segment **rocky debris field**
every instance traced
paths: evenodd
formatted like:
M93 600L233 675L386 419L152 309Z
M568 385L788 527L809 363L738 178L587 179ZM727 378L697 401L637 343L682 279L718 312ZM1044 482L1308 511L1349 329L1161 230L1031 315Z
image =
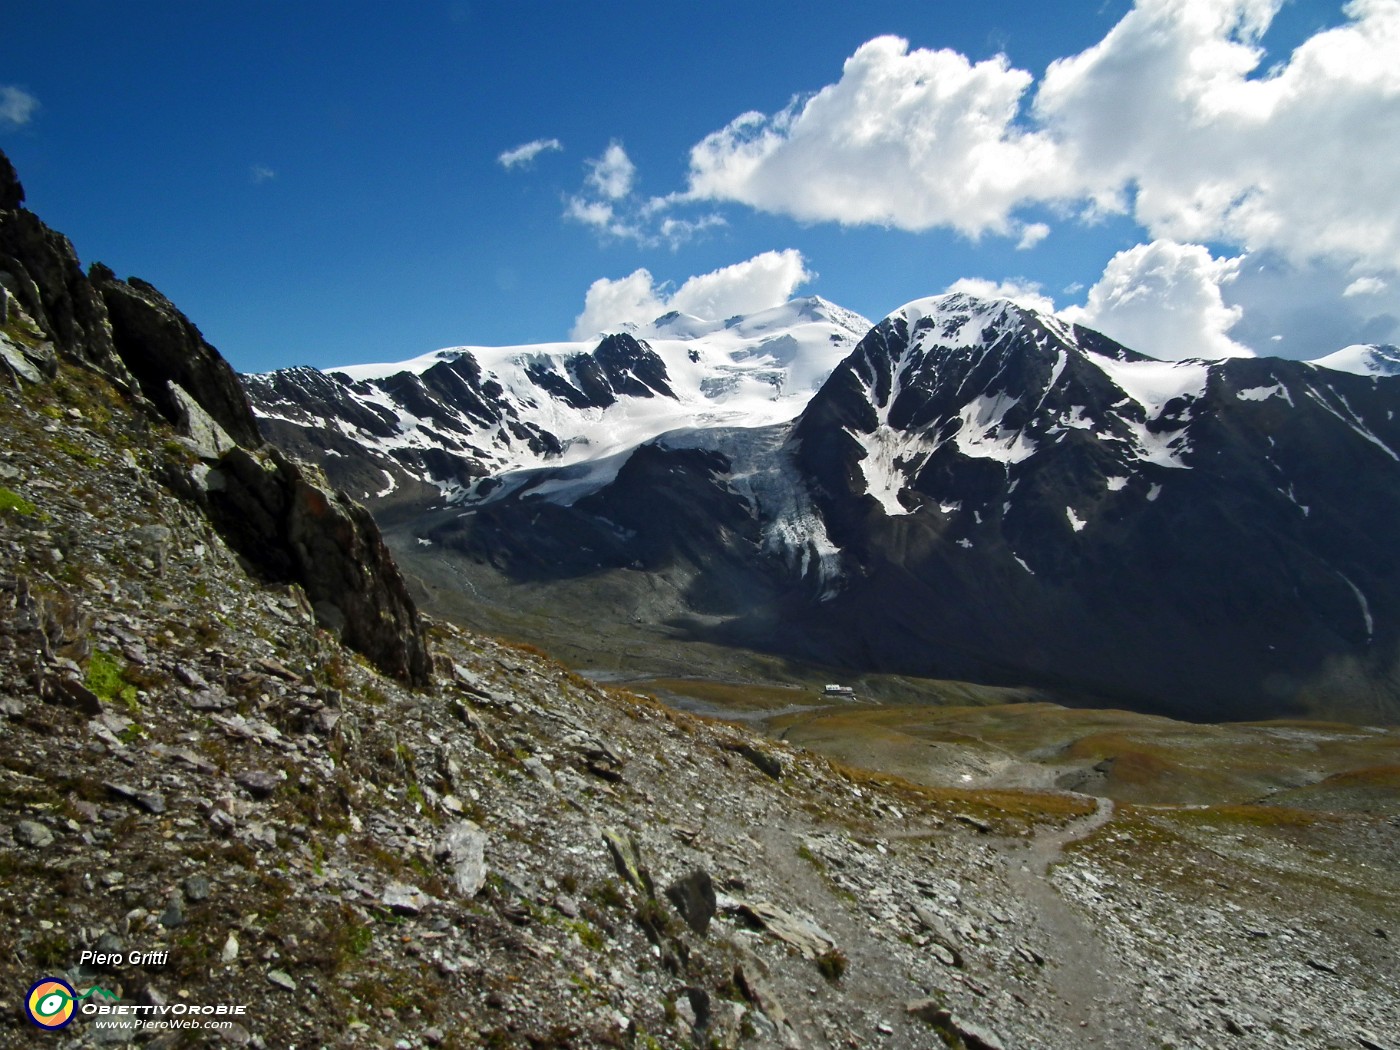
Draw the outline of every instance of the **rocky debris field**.
M1054 889L1093 925L1102 946L1104 988L1137 1001L1139 1017L1158 1031L1189 1023L1207 1045L1393 1047L1400 1032L1400 968L1395 938L1400 937L1400 881L1396 868L1398 821L1258 807L1129 808L1102 830L1071 847L1053 874Z
M415 691L377 673L318 626L300 589L257 585L200 515L153 480L188 451L175 437L125 412L98 376L66 369L56 381L6 395L1 576L4 740L0 771L0 909L15 937L0 966L15 992L52 973L140 1004L224 1002L249 1005L223 1039L255 1045L858 1045L884 1037L906 1046L941 1046L941 1032L1035 1025L1039 968L1020 947L1034 923L1006 891L985 833L997 812L988 806L936 803L631 694L603 692L537 653L437 626L435 685ZM146 1032L89 1028L82 1019L58 1037L60 1046L146 1039ZM81 968L81 952L167 954L162 965ZM9 1011L0 1039L16 1045L33 1037L26 1019ZM924 825L927 838L893 840L891 831Z

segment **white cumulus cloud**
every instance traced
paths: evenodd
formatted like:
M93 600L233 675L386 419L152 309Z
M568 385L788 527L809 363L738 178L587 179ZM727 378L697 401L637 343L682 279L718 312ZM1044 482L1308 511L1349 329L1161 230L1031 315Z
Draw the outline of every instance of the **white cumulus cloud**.
M600 278L592 283L586 292L583 312L576 318L571 335L573 339L588 339L624 324L644 324L667 312L667 308L649 270L641 268L620 279Z
M1205 246L1159 240L1117 253L1109 262L1101 278L1088 292L1086 305L1060 311L1064 319L1098 330L1133 349L1163 360L1253 356L1253 350L1229 337L1229 331L1241 320L1242 309L1225 303L1221 288L1237 277L1242 258L1214 258Z
M618 218L613 205L605 201L587 199L580 196L568 197L564 214L566 218L592 227L601 234L627 238L635 238L640 236L640 229Z
M787 302L799 285L813 278L801 253L793 249L764 252L746 261L690 278L672 292L657 284L648 269L640 268L624 278L595 280L586 293L583 312L576 318L572 338L588 339L626 323L645 324L674 309L708 320L720 320L739 314L751 313Z
M1344 7L1347 23L1307 38L1285 61L1260 72L1265 55L1259 42L1283 0L1140 0L1101 42L1078 55L1051 64L1035 98L1034 117L1061 147L1060 158L1081 173L1079 193L1104 210L1129 210L1154 238L1232 244L1252 251L1272 249L1297 264L1319 257L1392 269L1400 259L1400 100L1400 0L1353 0Z
M1070 173L1050 136L1018 127L1016 113L1033 77L1011 66L1004 55L975 64L953 50L910 50L908 41L887 35L864 43L845 63L841 80L771 116L746 112L692 148L688 191L692 198L735 201L804 220L885 225L914 231L947 225L969 235L1011 230L1010 211L1025 200L1051 198L1067 191Z
M766 251L748 260L688 279L670 298L670 308L706 319L720 320L739 314L753 313L788 301L796 288L814 277L807 269L803 255L793 248L782 251Z
M498 155L497 162L507 170L529 166L542 153L562 150L563 146L558 138L539 138L504 151Z
M33 95L15 85L0 86L0 126L18 127L27 124L39 107L39 100Z
M1343 291L1342 296L1346 298L1352 298L1358 296L1379 294L1387 289L1386 281L1373 276L1365 276L1356 279L1349 283Z
M1046 224L1037 222L1024 225L1021 230L1021 235L1017 245L1017 250L1029 250L1035 247L1050 234L1051 228Z
M688 194L691 198L735 202L808 221L885 225L916 231L942 226L973 237L989 233L1019 238L1019 246L1030 249L1048 232L1042 224L1023 225L1016 211L1038 203L1088 220L1106 213L1130 213L1152 240L1227 244L1249 252L1270 250L1298 265L1320 258L1379 271L1400 265L1400 0L1349 0L1342 25L1315 33L1287 55L1267 55L1260 43L1284 0L1139 0L1102 40L1078 54L1052 62L1039 82L1001 56L975 63L955 51L914 49L899 37L877 37L854 51L836 82L774 114L744 113L691 148Z
M636 170L618 142L589 164L584 185L565 213L605 234L647 245L673 244L722 221L718 214L685 217L680 209L702 202L730 202L804 221L1007 237L1019 250L1034 251L1052 233L1047 221L1030 221L1029 209L1054 221L1092 223L1107 215L1129 216L1140 228L1142 243L1113 257L1075 316L1148 353L1169 358L1247 353L1250 346L1318 356L1337 335L1395 338L1400 320L1400 0L1347 0L1338 25L1311 34L1289 52L1268 53L1266 35L1286 0L1137 0L1099 43L1050 63L1039 79L1001 55L978 62L954 51L915 48L896 36L877 37L856 49L833 82L774 113L744 112L691 147L685 190L645 202L633 192ZM637 285L649 296L645 310L663 301L648 277ZM1040 296L1040 289L1017 286L1016 295ZM1323 282L1299 298L1308 278Z

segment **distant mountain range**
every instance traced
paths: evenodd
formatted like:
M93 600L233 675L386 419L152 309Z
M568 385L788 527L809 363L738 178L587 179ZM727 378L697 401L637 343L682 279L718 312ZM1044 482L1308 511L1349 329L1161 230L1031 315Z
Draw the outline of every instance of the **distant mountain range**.
M333 479L366 501L384 500L405 484L421 499L426 485L451 500L473 500L516 470L594 461L631 449L666 432L686 427L758 426L792 419L871 326L868 320L816 297L720 323L672 312L645 326L629 326L594 343L570 342L494 348L462 347L440 350L406 362L332 369L297 368L243 377L267 435L303 456L323 463Z
M951 294L909 303L876 325L818 298L718 324L673 314L596 343L445 350L401 364L244 377L267 437L323 465L332 479L440 557L578 601L580 580L610 578L627 583L678 634L849 668L1043 686L1063 696L1217 720L1304 711L1391 720L1400 715L1400 420L1400 351L1391 346L1352 346L1312 363L1263 358L1158 362L1087 329L1004 302ZM598 608L596 617L625 625L633 610Z

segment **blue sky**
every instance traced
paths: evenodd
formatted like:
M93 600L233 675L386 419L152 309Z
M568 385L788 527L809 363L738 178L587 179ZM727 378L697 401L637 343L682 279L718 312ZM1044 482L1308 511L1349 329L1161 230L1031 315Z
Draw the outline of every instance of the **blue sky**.
M1400 1L1109 0L1079 4L906 2L755 4L384 2L96 2L8 0L0 85L0 142L25 181L29 207L72 238L81 256L156 283L241 370L409 358L443 345L548 341L695 302L715 311L815 293L876 319L911 299L958 287L1007 293L1064 312L1158 356L1255 352L1312 358L1351 342L1400 339ZM525 163L500 159L530 143L549 143Z

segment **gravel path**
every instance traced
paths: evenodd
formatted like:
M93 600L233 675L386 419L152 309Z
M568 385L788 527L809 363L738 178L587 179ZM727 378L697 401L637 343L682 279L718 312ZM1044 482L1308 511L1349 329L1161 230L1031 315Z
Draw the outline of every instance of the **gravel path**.
M1047 943L1054 946L1055 955L1047 960L1047 976L1054 998L1046 1005L1059 1020L1065 1032L1079 1031L1076 1046L1114 1050L1127 1046L1147 1046L1148 1033L1141 1028L1135 1005L1137 998L1131 977L1081 913L1062 898L1046 874L1061 858L1064 847L1088 837L1113 819L1113 801L1099 798L1094 812L1059 829L1038 833L1028 840L1004 840L999 847L1006 862L1008 883L1041 925Z

